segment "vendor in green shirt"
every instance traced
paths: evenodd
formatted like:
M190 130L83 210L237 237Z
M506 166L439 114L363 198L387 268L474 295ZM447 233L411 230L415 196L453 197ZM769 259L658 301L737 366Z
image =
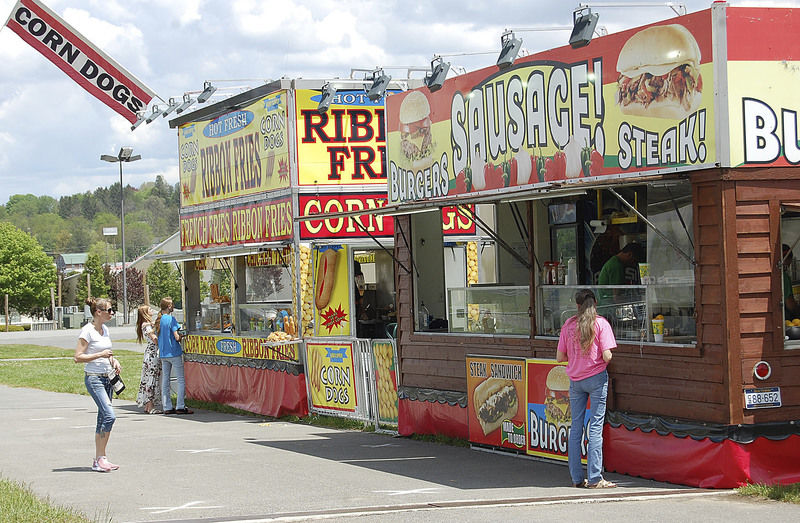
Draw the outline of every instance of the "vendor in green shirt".
M644 250L641 244L635 242L631 242L624 246L622 250L613 256L605 263L600 272L598 278L598 285L623 285L636 283L638 275L637 264L645 260L645 255ZM601 301L608 303L612 301L611 299L617 292L606 290L599 290Z
M792 265L793 259L793 254L791 248L786 244L782 244L783 288L783 293L786 319L789 320L796 318L800 318L800 307L794 298L791 278L787 269Z

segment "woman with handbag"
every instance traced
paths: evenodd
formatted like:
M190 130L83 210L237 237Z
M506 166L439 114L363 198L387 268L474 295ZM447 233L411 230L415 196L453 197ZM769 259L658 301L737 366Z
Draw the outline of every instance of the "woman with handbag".
M112 380L116 381L121 369L119 361L113 357L112 343L105 323L113 318L114 312L108 299L102 298L88 299L93 319L81 329L74 357L75 362L84 364L85 376L84 380L87 390L98 408L95 436L95 457L91 469L100 472L108 472L120 468L106 459L106 449L111 430L116 418L111 402L113 387Z

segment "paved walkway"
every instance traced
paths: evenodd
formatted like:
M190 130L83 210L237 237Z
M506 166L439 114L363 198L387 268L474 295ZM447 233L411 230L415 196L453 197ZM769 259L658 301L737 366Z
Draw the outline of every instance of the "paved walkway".
M750 502L730 495L730 491L706 491L613 474L605 475L621 487L604 491L571 488L567 468L562 464L362 432L346 431L198 410L190 416L146 415L131 401L113 401L118 418L108 446L108 457L122 468L110 473L91 472L96 409L90 397L0 386L0 476L27 484L36 494L57 504L75 507L97 521L303 521L309 520L391 522L456 521L460 522L584 520L617 521L624 518L639 521L733 521L756 520L762 523L800 520L800 508L796 505ZM72 345L78 330L70 330L51 340L24 332L15 342ZM113 339L129 336L121 326L112 331Z

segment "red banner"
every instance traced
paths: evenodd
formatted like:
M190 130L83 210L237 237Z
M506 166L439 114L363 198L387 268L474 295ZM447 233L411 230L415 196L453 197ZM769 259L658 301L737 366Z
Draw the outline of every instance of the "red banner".
M210 211L184 214L180 216L181 250L253 243L291 239L293 232L292 204L290 196L241 206L216 209Z
M394 234L394 221L392 217L376 215L366 212L358 216L334 217L317 220L307 220L300 222L300 239L316 239L350 237L372 237L391 238ZM372 193L368 194L346 194L299 196L299 216L311 216L315 214L341 213L384 208L387 202L386 193ZM470 213L458 212L455 207L449 206L441 209L444 236L474 235L476 231L475 222L469 217Z
M35 0L19 0L15 6L6 23L8 27L91 94L132 123L136 122L138 112L142 111L156 95L135 77L45 6Z

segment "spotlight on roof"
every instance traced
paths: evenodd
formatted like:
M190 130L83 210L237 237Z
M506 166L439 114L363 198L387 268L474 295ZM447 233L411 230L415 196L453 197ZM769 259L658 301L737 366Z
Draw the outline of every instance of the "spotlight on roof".
M505 31L501 37L501 51L496 64L500 69L506 69L512 65L521 47L522 41L523 40L515 38L513 31Z
M205 103L212 95L217 89L217 88L212 85L211 82L206 81L204 84L204 89L200 95L198 95L197 99L198 103Z
M160 109L158 105L153 105L151 114L147 116L146 120L145 120L148 125L152 122L162 114L162 110Z
M336 94L336 88L329 83L325 83L322 89L322 93L317 109L320 114L327 112L328 109L333 100L333 99Z
M145 122L145 117L143 113L137 113L137 118L136 122L131 125L131 131L135 130L138 127L143 123Z
M183 97L183 101L181 105L176 108L176 113L180 113L182 112L192 105L195 101L195 99L191 98L189 94L184 94Z
M573 18L574 26L569 41L572 48L579 48L588 45L593 37L594 31L599 19L599 14L591 12L591 8L587 6L583 6L575 9L573 13Z
M181 104L181 102L180 102L173 97L169 97L169 104L161 114L164 118L165 117L169 114L177 109Z
M443 61L441 57L437 56L431 61L431 72L425 76L424 82L428 89L432 92L438 91L442 86L445 80L450 67L449 63Z
M379 100L383 97L392 77L385 75L382 69L376 69L372 75L372 84L367 93L368 100L375 102Z

